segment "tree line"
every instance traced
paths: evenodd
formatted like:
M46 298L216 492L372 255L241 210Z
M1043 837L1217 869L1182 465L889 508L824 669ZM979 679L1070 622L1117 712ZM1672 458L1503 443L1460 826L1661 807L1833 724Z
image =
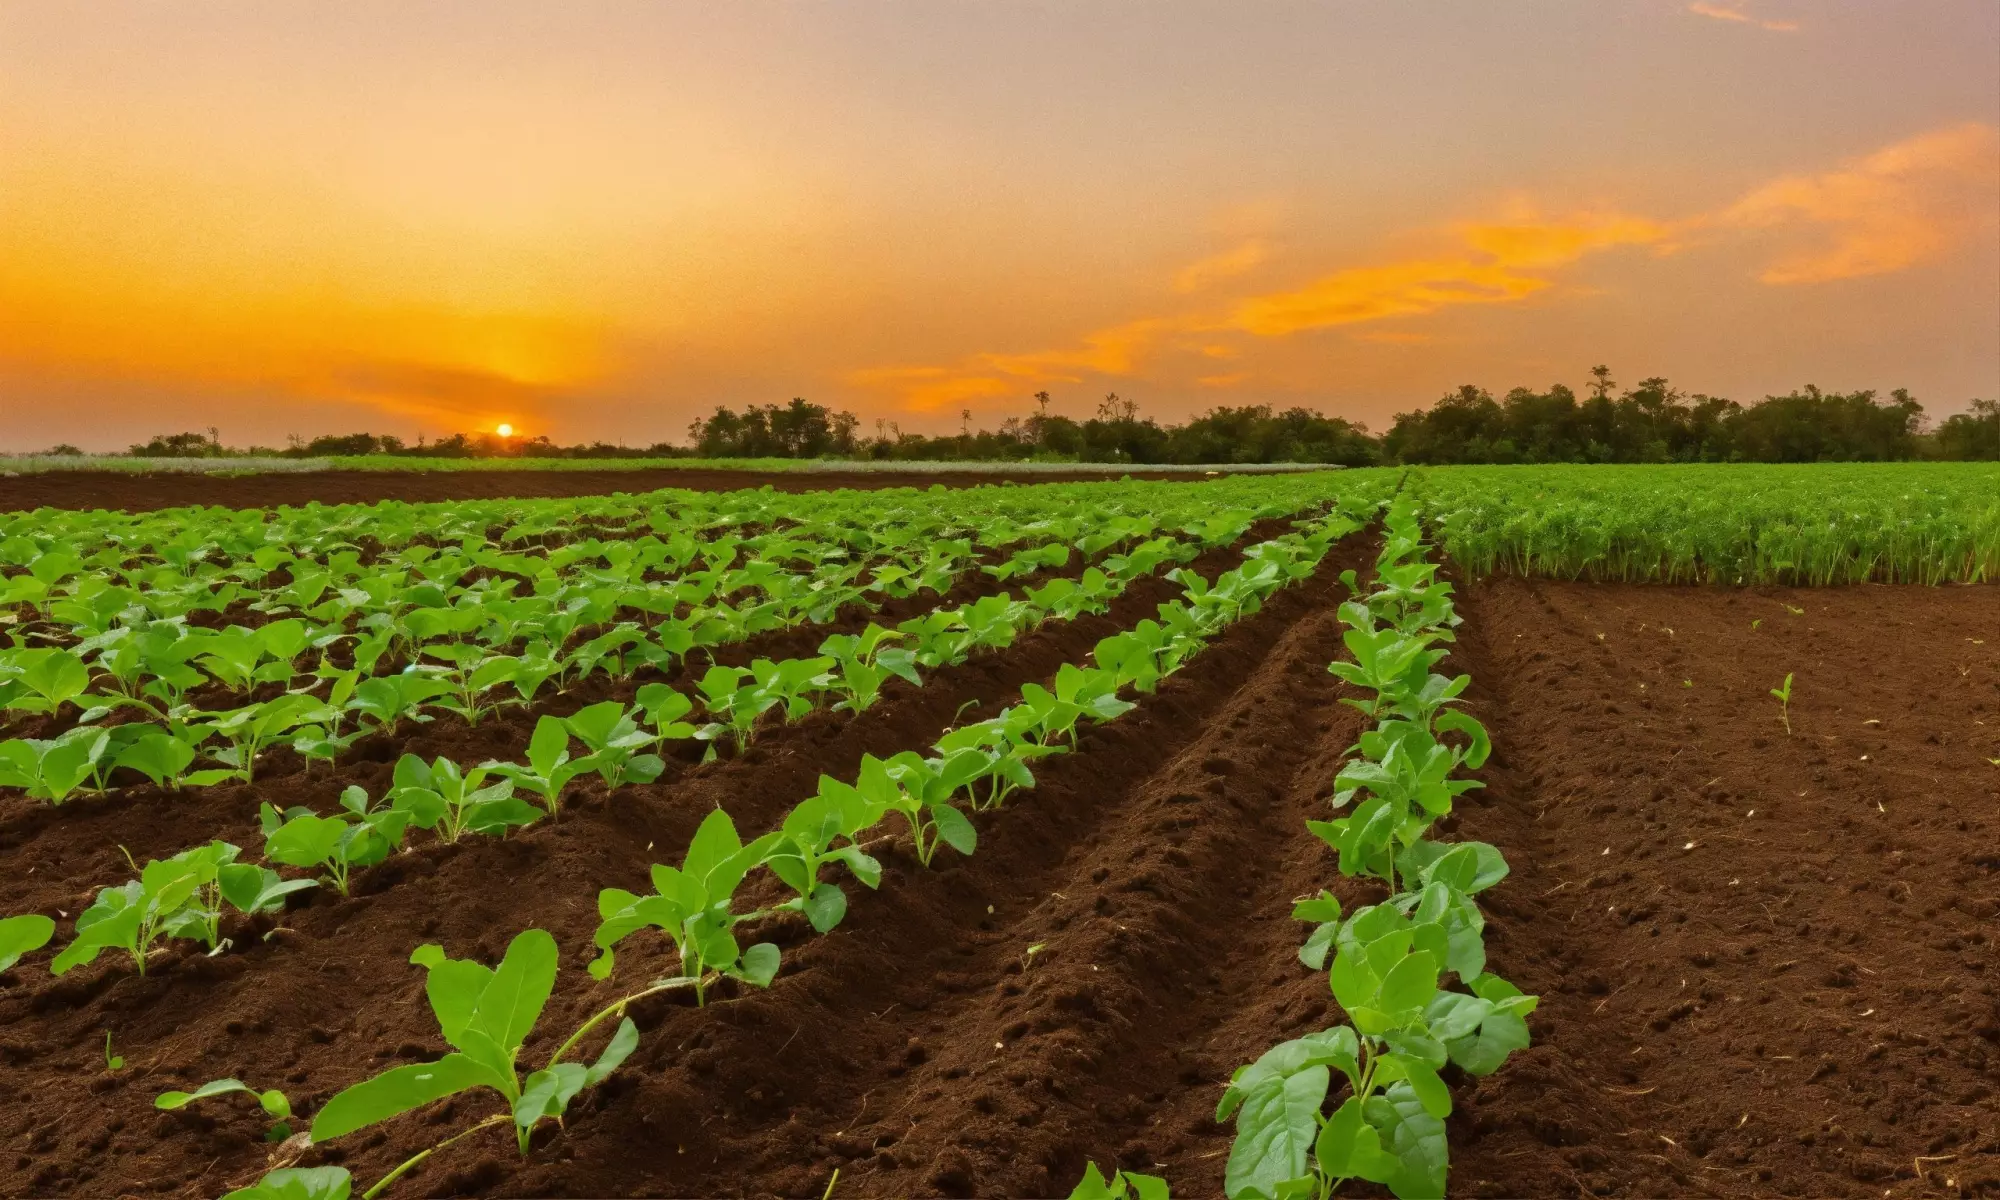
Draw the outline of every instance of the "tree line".
M1825 392L1814 386L1749 404L1680 390L1658 376L1623 390L1600 365L1581 397L1566 385L1513 389L1497 399L1486 389L1465 385L1424 409L1397 414L1385 434L1305 407L1221 406L1179 424L1144 416L1136 402L1110 393L1085 420L1050 412L1050 393L1036 393L1032 411L1003 419L995 429L973 428L969 409L957 434L907 433L894 420L877 420L870 435L855 415L800 398L735 410L723 405L689 425L687 445L661 442L639 448L597 443L564 446L547 439L461 433L428 443L366 433L293 439L285 449L223 447L216 431L163 435L129 449L133 456L186 457L250 454L289 456L564 457L842 458L900 461L1068 461L1149 464L1309 462L1345 465L1418 464L1894 461L1915 459L2000 460L2000 401L1980 400L1932 427L1908 390Z

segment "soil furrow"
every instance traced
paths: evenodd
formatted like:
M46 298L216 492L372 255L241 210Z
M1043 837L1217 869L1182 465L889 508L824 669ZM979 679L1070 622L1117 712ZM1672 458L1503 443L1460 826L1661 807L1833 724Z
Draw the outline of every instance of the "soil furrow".
M678 1152L638 1174L577 1172L594 1155L578 1140L576 1163L532 1168L508 1185L521 1190L818 1195L836 1165L867 1194L1061 1194L1090 1152L1113 1152L1145 1118L1129 1106L1160 1102L1184 1068L1170 1039L1130 1039L1206 992L1208 975L1227 960L1254 908L1284 913L1294 878L1246 887L1251 860L1303 835L1300 812L1280 802L1325 716L1287 701L1331 656L1338 570L1367 560L1350 541L1310 580L1275 597L1122 719L1090 730L1079 752L1043 763L1038 788L981 820L982 847L970 861L947 856L924 872L891 851L882 895L857 904L842 929L798 948L776 987L705 1013L674 1011L649 1044L632 1103L606 1107L586 1139L608 1146L672 1129ZM1208 1016L1197 1010L1175 1020L1180 1041L1205 1039ZM1288 929L1242 957L1282 963ZM1115 1076L1131 1068L1146 1081L1137 1097ZM1006 1133L985 1146L979 1129ZM1010 1107L1032 1094L1031 1112Z

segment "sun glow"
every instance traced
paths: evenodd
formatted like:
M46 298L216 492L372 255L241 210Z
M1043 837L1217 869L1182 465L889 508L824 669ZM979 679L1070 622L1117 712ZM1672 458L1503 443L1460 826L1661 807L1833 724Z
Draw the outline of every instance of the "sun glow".
M512 424L502 423L496 427L496 433L502 438L511 438L514 432Z

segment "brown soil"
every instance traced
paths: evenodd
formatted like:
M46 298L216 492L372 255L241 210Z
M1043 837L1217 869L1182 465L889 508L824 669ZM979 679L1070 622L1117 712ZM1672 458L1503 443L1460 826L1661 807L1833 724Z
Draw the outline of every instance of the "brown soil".
M1765 593L1500 581L1467 589L1458 659L1500 749L1448 834L1501 845L1515 873L1487 895L1493 968L1543 997L1532 1047L1486 1081L1455 1080L1453 1193L1473 1195L2000 1195L1995 936L2000 719L2000 592L1876 587ZM634 1007L644 1040L631 1061L520 1159L505 1136L481 1134L428 1162L391 1195L821 1195L838 1168L838 1195L1062 1196L1090 1158L1165 1173L1182 1196L1217 1195L1231 1131L1211 1119L1222 1081L1273 1042L1337 1019L1323 978L1298 965L1289 901L1338 877L1304 828L1361 721L1323 665L1340 651L1335 574L1373 559L1356 538L1116 722L1094 728L1002 811L978 815L979 853L918 868L897 839L878 894L851 884L848 921L824 938L785 918L755 932L784 946L785 968L770 991L726 994L706 1011L660 997ZM522 926L549 928L564 950L564 970L542 1024L553 1036L672 965L660 939L632 938L612 982L584 975L600 886L634 887L719 803L749 832L772 825L821 773L850 774L860 756L927 744L969 698L992 709L1160 599L1139 587L1109 616L1053 626L850 718L821 714L769 735L741 761L679 766L659 785L580 795L562 817L506 839L417 848L366 874L352 899L319 894L215 960L174 951L140 978L113 956L54 981L40 954L0 979L0 1194L213 1194L257 1175L268 1150L247 1101L156 1114L151 1096L226 1075L287 1090L305 1115L351 1081L443 1050L408 952L424 940L492 961ZM0 911L67 910L130 873L111 840L147 854L250 826L255 794L218 788L143 823L131 806L37 818L8 801ZM458 1100L322 1148L305 1161L344 1161L363 1183L494 1106ZM440 721L410 746L477 758L486 747ZM257 785L325 803L337 786L292 775ZM1797 673L1789 738L1766 689ZM376 781L397 748L343 770ZM102 1070L105 1030L129 1066ZM543 1035L522 1056L537 1063L555 1044Z
M192 505L219 505L236 509L310 503L343 504L396 500L414 502L525 497L557 497L646 492L667 488L718 491L771 487L782 492L941 486L958 488L1007 483L1026 484L1103 481L1103 473L1006 472L763 472L730 470L657 468L618 470L368 471L346 470L228 475L164 472L55 471L0 477L0 511L29 510L40 507L142 511ZM1189 481L1203 476L1134 469L1130 478Z
M1496 969L1544 1000L1531 1021L1537 1043L1461 1097L1451 1124L1454 1191L1467 1195L2000 1196L2000 768L1985 761L2000 756L2000 589L1885 587L1746 591L1499 581L1469 591L1460 664L1474 675L1473 710L1491 725L1498 752L1458 832L1502 846L1515 870L1490 896ZM1790 735L1770 694L1793 672Z

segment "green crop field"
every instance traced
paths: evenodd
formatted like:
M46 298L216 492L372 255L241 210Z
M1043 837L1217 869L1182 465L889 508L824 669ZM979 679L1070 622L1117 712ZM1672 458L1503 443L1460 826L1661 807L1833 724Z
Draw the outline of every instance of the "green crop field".
M2000 470L1986 466L1383 468L1212 480L783 494L771 490L129 513L42 510L0 515L0 816L8 824L0 963L33 1037L101 1053L103 1063L38 1084L87 1126L154 1109L257 1133L223 1146L177 1115L147 1136L162 1161L224 1160L244 1200L457 1186L431 1172L470 1138L517 1190L556 1189L571 1143L645 1115L690 1039L737 1038L741 1087L783 1087L785 1047L749 1041L727 1011L839 1009L843 977L862 1007L883 1003L857 946L936 946L936 929L882 923L964 917L987 930L1009 882L1030 874L1052 903L1104 881L1115 855L1068 864L1066 813L1103 811L1112 845L1165 865L1073 918L1020 927L1038 940L946 955L924 978L973 956L999 978L995 1029L971 1019L968 1045L1028 1046L1035 1025L1003 1016L1036 972L1069 970L1062 1005L1089 1014L1132 952L1131 986L1166 987L1173 971L1131 948L1194 919L1251 922L1250 903L1288 902L1296 927L1262 923L1239 973L1306 970L1339 1012L1304 1031L1253 1021L1204 1098L1217 1147L1185 1167L1231 1197L1326 1196L1358 1179L1410 1198L1445 1194L1455 1106L1531 1043L1538 998L1509 980L1524 963L1489 938L1488 888L1508 892L1509 855L1460 829L1507 714L1462 669L1460 593L1495 577L1733 585L1982 584L2000 571ZM1260 878L1244 847L1209 843L1190 867L1183 819L1326 847L1205 918L1117 906L1177 875ZM1150 1160L1076 1164L1084 1197L1164 1194ZM114 1158L30 1183L133 1188L137 1159ZM1306 779L1310 820L1244 818ZM704 1187L669 1148L644 1178ZM1768 725L1794 733L1793 672L1786 671ZM140 1060L143 1096L89 1101ZM909 1050L879 1086L896 1088L932 1051ZM1229 757L1239 731L1263 752L1255 764ZM1087 956L1073 940L1094 927L1112 940ZM913 1045L950 1027L910 1024Z

